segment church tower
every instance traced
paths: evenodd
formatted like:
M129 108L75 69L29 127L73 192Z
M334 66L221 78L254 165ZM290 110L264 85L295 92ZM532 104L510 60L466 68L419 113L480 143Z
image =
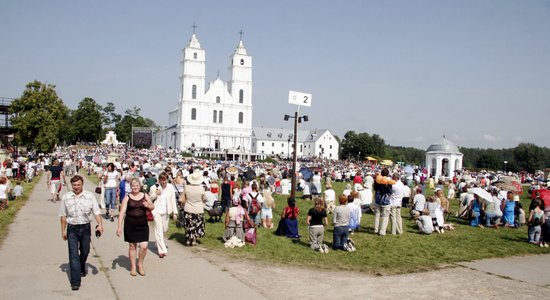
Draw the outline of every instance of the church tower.
M180 77L181 86L180 95L180 124L191 117L192 112L189 104L193 102L200 101L205 92L205 50L201 48L201 46L194 32L186 48L182 49L182 59L181 63L182 67L182 74Z
M230 153L238 153L242 155L251 150L252 132L252 58L247 53L242 41L242 35L237 47L230 59L229 74L230 78L228 82L221 80L219 74L215 80L206 83L206 55L193 30L193 34L187 45L182 51L180 83L180 95L177 108L169 112L169 125L164 131L159 133L157 144L184 150L192 150L205 151L212 155L220 155Z
M252 57L248 55L243 43L242 36L244 32L240 31L241 37L237 47L231 57L231 63L229 69L229 79L228 90L231 95L235 105L238 106L242 114L239 115L239 125L245 127L243 128L251 133L252 127Z

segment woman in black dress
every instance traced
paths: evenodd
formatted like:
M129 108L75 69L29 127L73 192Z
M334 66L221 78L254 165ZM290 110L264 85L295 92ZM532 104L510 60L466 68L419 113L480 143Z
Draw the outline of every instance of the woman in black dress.
M146 210L153 211L154 205L150 199L148 194L142 192L142 187L138 178L131 179L131 192L125 196L122 202L118 223L117 236L122 235L122 223L124 219L124 240L129 243L129 257L131 266L130 275L135 276L139 273L140 275L145 276L143 264L147 252L149 232L148 222L146 216ZM139 255L137 255L137 249L139 243ZM136 255L138 260L137 263L137 273L136 270Z

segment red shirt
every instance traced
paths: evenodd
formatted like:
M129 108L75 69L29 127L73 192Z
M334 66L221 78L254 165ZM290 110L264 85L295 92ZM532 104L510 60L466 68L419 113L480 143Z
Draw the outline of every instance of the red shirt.
M358 175L354 177L353 182L355 184L362 184L363 182L363 178L359 175Z
M297 206L296 206L293 208L292 208L288 206L284 208L284 216L285 218L296 219L298 216L299 210Z

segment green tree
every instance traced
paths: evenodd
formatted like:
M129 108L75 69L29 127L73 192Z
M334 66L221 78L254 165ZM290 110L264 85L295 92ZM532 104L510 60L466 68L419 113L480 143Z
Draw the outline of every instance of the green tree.
M545 152L542 148L530 143L522 143L515 148L513 152L514 158L519 169L532 173L543 168L544 164L547 159L545 156Z
M113 129L117 123L121 121L122 117L121 115L116 113L116 109L115 105L111 102L108 102L104 108L103 106L102 113L102 118L103 126L107 128Z
M386 151L386 146L384 141L379 135L375 134L371 136L367 133L360 133L358 134L353 131L348 131L344 136L344 138L341 142L340 146L341 148L341 152L340 157L346 159L356 159L363 160L365 156L373 155L381 157L385 155Z
M51 151L60 140L62 131L66 130L66 123L68 112L67 108L57 94L55 90L55 85L48 84L44 84L39 81L35 81L26 85L25 90L20 98L14 100L11 105L10 113L14 115L10 118L11 125L16 129L15 140L17 144L24 145L45 152Z
M103 109L93 98L84 98L79 104L77 109L71 114L71 126L74 127L76 135L74 141L96 142L100 139L102 132L103 114L102 116Z

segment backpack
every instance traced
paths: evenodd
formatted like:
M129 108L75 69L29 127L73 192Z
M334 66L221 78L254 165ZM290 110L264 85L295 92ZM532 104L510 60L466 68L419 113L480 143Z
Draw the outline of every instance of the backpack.
M251 192L249 195L251 198L252 199L250 207L250 214L253 215L257 215L261 210L261 206L257 198L259 195L259 193L256 193L256 194L254 197Z
M390 199L392 191L392 185L390 184L380 184L376 182L375 181L373 185L375 192L376 190L375 199L375 203L378 205L383 205L381 206L389 205L390 203Z

